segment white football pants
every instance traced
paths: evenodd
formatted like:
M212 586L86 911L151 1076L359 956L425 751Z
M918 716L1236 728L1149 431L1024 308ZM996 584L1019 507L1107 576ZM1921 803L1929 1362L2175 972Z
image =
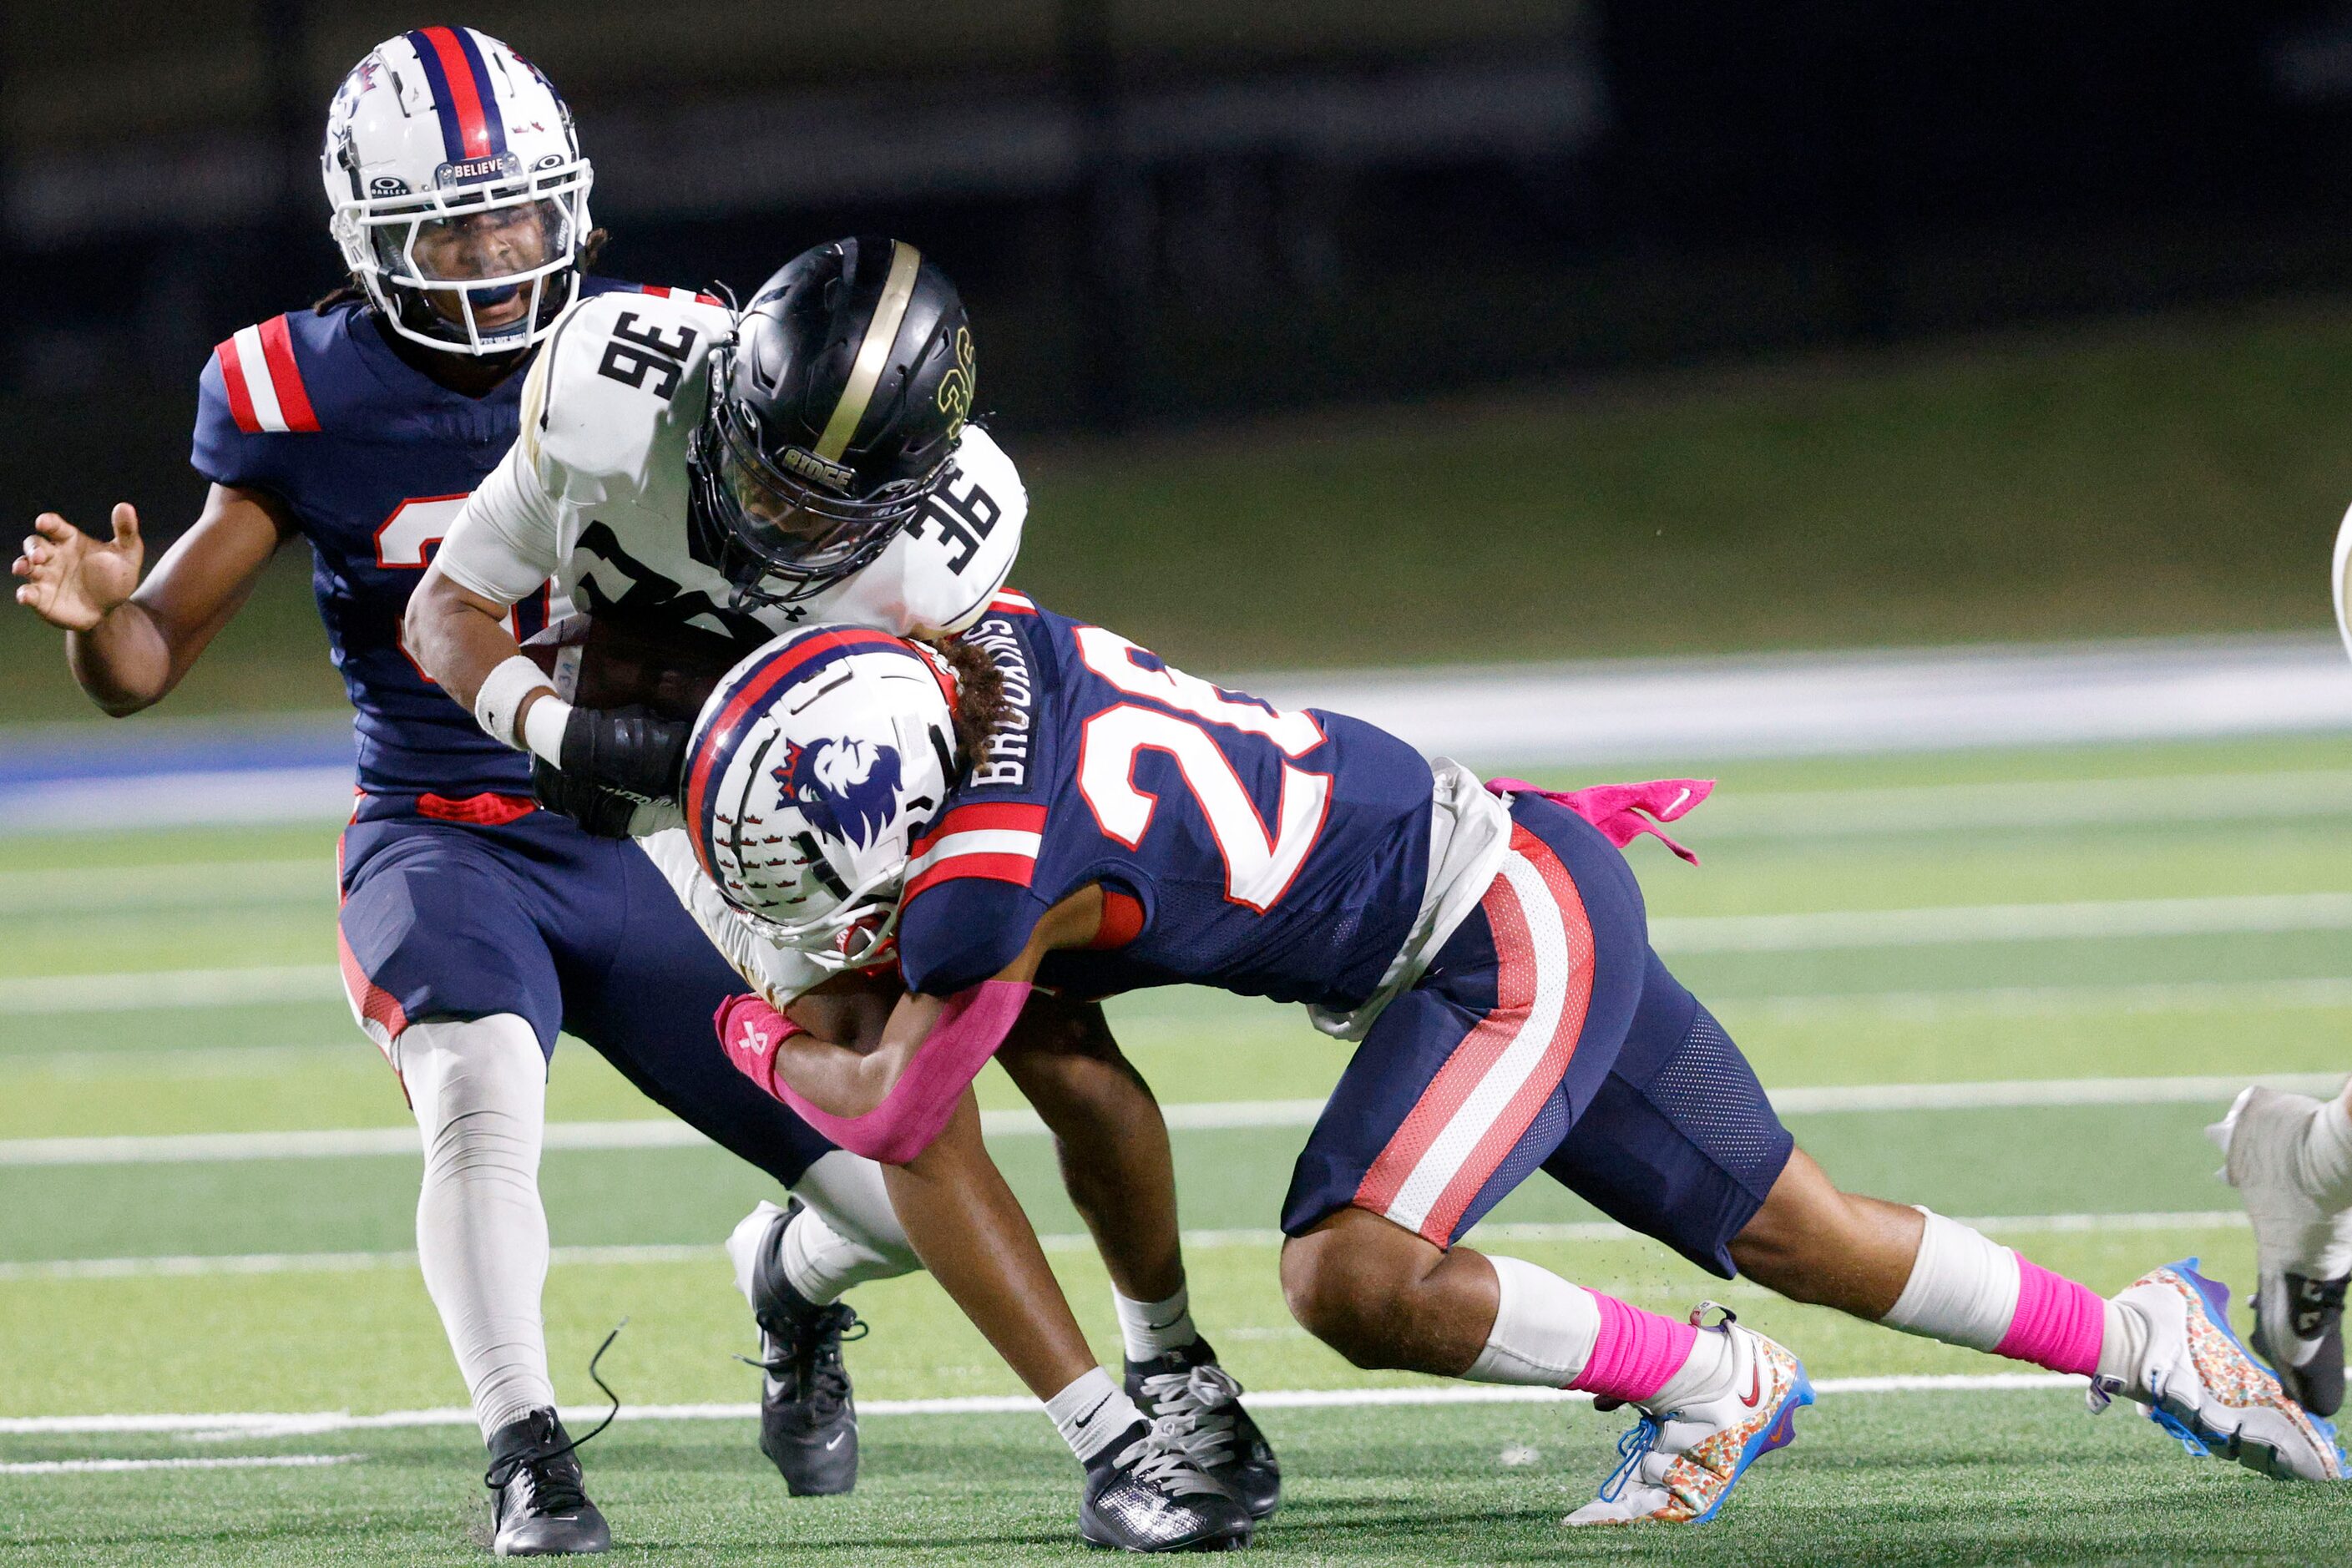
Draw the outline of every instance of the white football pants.
M412 1025L393 1042L392 1059L404 1079L423 1137L425 1165L417 1212L418 1251L425 1283L443 1321L484 1436L555 1399L547 1367L541 1298L549 1258L548 1228L537 1182L544 1124L546 1063L530 1026L512 1014L475 1020L439 1020ZM794 1190L826 1224L848 1273L864 1279L910 1272L921 1267L888 1205L878 1166L837 1152L815 1162Z

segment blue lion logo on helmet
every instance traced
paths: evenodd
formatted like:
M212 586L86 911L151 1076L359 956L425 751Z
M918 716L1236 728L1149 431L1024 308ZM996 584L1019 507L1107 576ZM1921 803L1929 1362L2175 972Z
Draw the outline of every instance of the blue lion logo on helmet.
M894 747L863 740L821 739L805 745L788 744L784 763L772 772L791 802L821 831L862 848L869 847L895 816L901 782L900 760Z

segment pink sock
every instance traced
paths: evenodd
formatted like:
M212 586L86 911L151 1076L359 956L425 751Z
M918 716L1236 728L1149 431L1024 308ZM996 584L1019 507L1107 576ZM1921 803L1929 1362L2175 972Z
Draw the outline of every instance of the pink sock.
M1997 1354L2039 1365L2054 1372L2095 1375L2098 1371L2105 1325L2105 1302L2086 1287L2052 1272L2018 1255L2020 1285L2016 1310L2009 1330L1995 1349Z
M1639 1309L1597 1291L1589 1291L1600 1310L1600 1327L1592 1351L1583 1369L1566 1386L1637 1405L1651 1401L1688 1360L1698 1331L1693 1325Z

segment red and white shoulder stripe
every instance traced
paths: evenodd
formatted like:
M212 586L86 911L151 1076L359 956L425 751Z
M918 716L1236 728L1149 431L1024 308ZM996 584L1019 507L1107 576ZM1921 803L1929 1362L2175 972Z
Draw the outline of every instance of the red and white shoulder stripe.
M315 433L320 428L301 376L284 314L255 326L245 327L216 346L231 412L239 429L246 433Z
M674 300L689 301L713 306L722 305L723 301L712 295L689 289L651 285L639 285L639 291L645 295Z
M955 807L912 846L902 899L911 899L928 888L954 879L973 878L1002 881L1027 888L1033 879L1047 809L1036 805L985 803Z
M1034 616L1038 609L1033 600L1024 594L1008 586L998 589L989 603L989 613Z

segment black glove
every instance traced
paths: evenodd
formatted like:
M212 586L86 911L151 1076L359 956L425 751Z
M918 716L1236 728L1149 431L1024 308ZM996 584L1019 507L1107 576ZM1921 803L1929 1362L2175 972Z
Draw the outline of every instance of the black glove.
M632 818L640 803L590 781L557 769L534 755L532 762L532 794L541 805L572 820L591 836L611 838L627 838Z
M574 707L568 719L560 748L562 773L642 801L670 800L677 795L692 724L657 718L642 705L612 710Z

